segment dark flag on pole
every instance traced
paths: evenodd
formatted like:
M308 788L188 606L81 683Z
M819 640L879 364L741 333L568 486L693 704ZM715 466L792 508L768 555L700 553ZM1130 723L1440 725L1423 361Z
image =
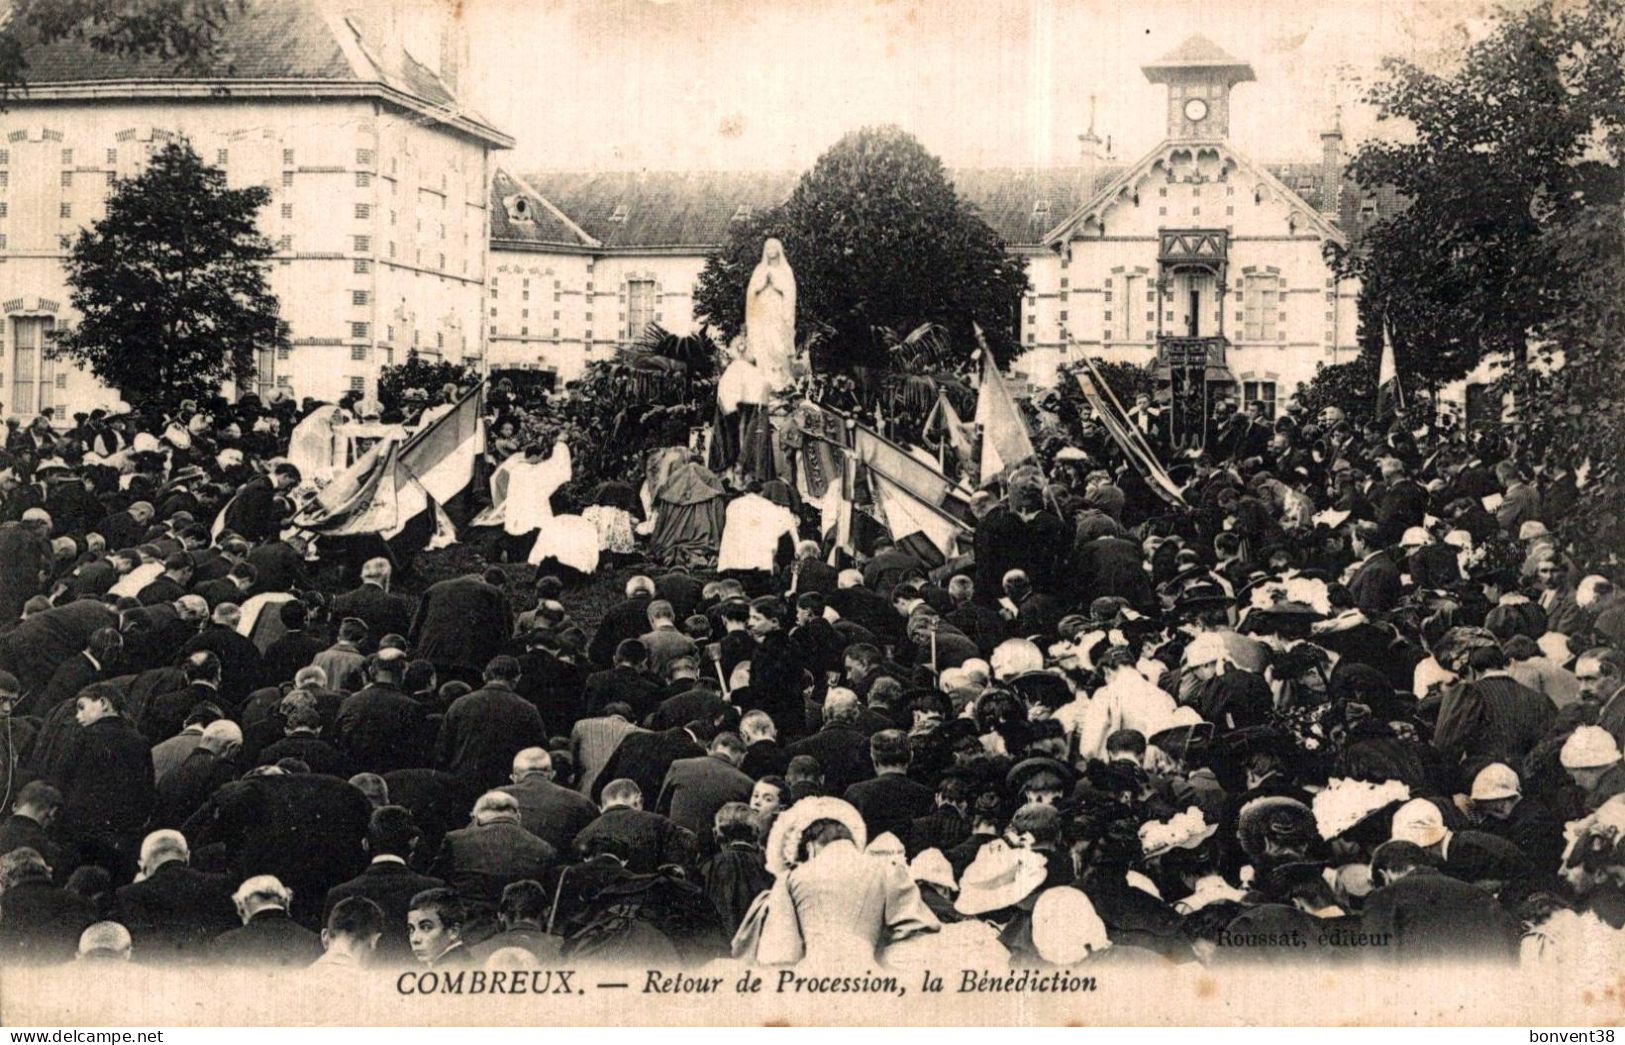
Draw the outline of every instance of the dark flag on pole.
M1378 419L1391 418L1404 408L1403 390L1398 378L1390 327L1385 315L1382 328L1383 340L1378 380L1376 415Z

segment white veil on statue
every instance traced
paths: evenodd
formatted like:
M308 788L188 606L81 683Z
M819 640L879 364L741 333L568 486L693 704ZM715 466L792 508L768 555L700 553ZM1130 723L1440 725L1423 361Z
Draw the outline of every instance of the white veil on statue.
M754 270L748 285L745 306L745 329L753 361L762 372L774 390L783 390L791 381L790 362L795 354L796 281L785 256L782 243L775 237L764 242L761 260Z

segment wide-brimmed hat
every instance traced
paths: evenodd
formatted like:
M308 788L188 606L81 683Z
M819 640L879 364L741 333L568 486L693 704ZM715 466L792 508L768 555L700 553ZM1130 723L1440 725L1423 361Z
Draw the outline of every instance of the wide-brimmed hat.
M1188 585L1178 592L1175 598L1173 609L1178 613L1190 612L1215 606L1228 605L1235 600L1218 585L1209 581L1202 581Z
M1052 772L1060 778L1064 786L1068 787L1075 781L1077 774L1071 766L1052 757L1034 756L1018 762L1008 771L1006 778L1007 789L1013 794L1020 794L1028 779L1037 773L1044 771Z
M974 916L1009 907L1022 901L1043 883L1047 876L1047 862L1043 854L1027 849L1013 849L1000 838L984 844L961 877L959 894L953 907L960 914Z
M767 869L776 876L783 876L797 865L801 839L807 828L817 821L827 819L838 821L851 833L854 844L861 850L867 845L868 837L865 821L856 808L841 799L825 796L811 796L800 800L779 814L770 831L764 855Z
M1207 824L1200 807L1190 806L1182 813L1175 814L1165 821L1153 820L1141 824L1138 833L1144 855L1147 859L1158 856L1173 849L1193 849L1212 837L1218 829L1218 824Z
M1312 808L1321 837L1330 840L1353 830L1373 815L1411 798L1410 789L1404 782L1396 780L1377 783L1348 778L1332 778L1325 789L1315 795L1312 802Z

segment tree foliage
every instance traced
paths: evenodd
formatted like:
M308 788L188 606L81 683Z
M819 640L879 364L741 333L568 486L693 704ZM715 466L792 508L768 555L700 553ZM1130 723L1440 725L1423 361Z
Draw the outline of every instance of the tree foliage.
M1357 252L1333 256L1335 268L1362 281L1361 313L1367 344L1379 338L1383 318L1392 326L1399 372L1433 386L1465 375L1485 354L1501 352L1522 363L1532 332L1560 315L1575 302L1583 276L1568 266L1550 232L1618 193L1620 145L1625 142L1625 7L1620 0L1590 0L1577 4L1544 0L1522 10L1505 10L1490 34L1468 48L1456 70L1437 74L1395 57L1385 63L1386 78L1369 92L1381 118L1412 128L1411 141L1385 136L1364 143L1350 167L1363 192L1395 191L1406 205L1367 230Z
M403 408L405 390L415 388L423 390L431 400L436 400L446 384L453 384L462 389L479 382L479 375L471 368L461 363L445 360L428 361L414 349L409 351L406 360L400 364L381 368L378 376L377 389L379 404L385 411Z
M166 145L139 176L117 182L107 201L105 217L74 239L66 264L72 304L81 316L79 323L58 336L56 350L78 362L134 402L164 405L217 393L221 382L232 378L242 385L253 375L257 352L288 347L287 326L266 280L273 248L256 226L256 217L271 195L263 186L229 189L223 170L204 164L190 145L182 141Z
M1625 446L1625 208L1617 204L1589 207L1550 235L1556 258L1576 275L1574 303L1541 327L1536 359L1544 365L1509 374L1505 382L1515 400L1522 453L1533 463L1543 463L1549 472L1562 467L1586 476L1576 509L1545 522L1584 559L1593 562L1617 561L1625 547L1625 488L1620 447Z
M956 193L940 161L911 136L894 127L864 129L845 136L815 162L783 205L735 224L726 243L707 261L695 294L695 315L730 340L743 328L745 291L767 237L780 238L797 281L798 341L820 334L810 354L815 371L848 372L861 368L902 370L895 333L933 325L963 362L977 347L972 324L981 326L994 357L1006 365L1018 352L1017 321L1021 297L1027 286L1024 261L1007 255L1000 237Z
M220 52L223 30L230 19L246 10L247 0L88 0L12 0L5 23L0 26L0 109L27 89L28 49L78 38L99 54L122 57L143 56L173 62L177 73L202 72Z
M1311 380L1301 385L1295 394L1310 416L1318 416L1326 407L1336 407L1342 410L1347 419L1358 426L1373 418L1376 406L1376 391L1380 353L1365 352L1350 362L1329 365L1321 364Z

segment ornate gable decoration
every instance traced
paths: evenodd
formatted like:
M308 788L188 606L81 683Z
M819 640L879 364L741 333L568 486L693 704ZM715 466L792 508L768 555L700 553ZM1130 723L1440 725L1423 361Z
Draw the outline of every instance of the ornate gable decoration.
M1046 234L1042 241L1046 246L1059 247L1089 226L1098 232L1106 228L1108 211L1117 206L1139 204L1141 193L1150 193L1162 186L1213 182L1252 185L1283 201L1294 214L1294 231L1305 225L1323 238L1344 246L1347 237L1296 192L1265 169L1221 142L1194 144L1187 141L1165 140L1111 181ZM1304 215L1302 222L1296 222L1296 214Z
M1159 246L1159 261L1177 263L1216 263L1226 260L1228 252L1228 231L1223 229L1187 230L1162 232Z

